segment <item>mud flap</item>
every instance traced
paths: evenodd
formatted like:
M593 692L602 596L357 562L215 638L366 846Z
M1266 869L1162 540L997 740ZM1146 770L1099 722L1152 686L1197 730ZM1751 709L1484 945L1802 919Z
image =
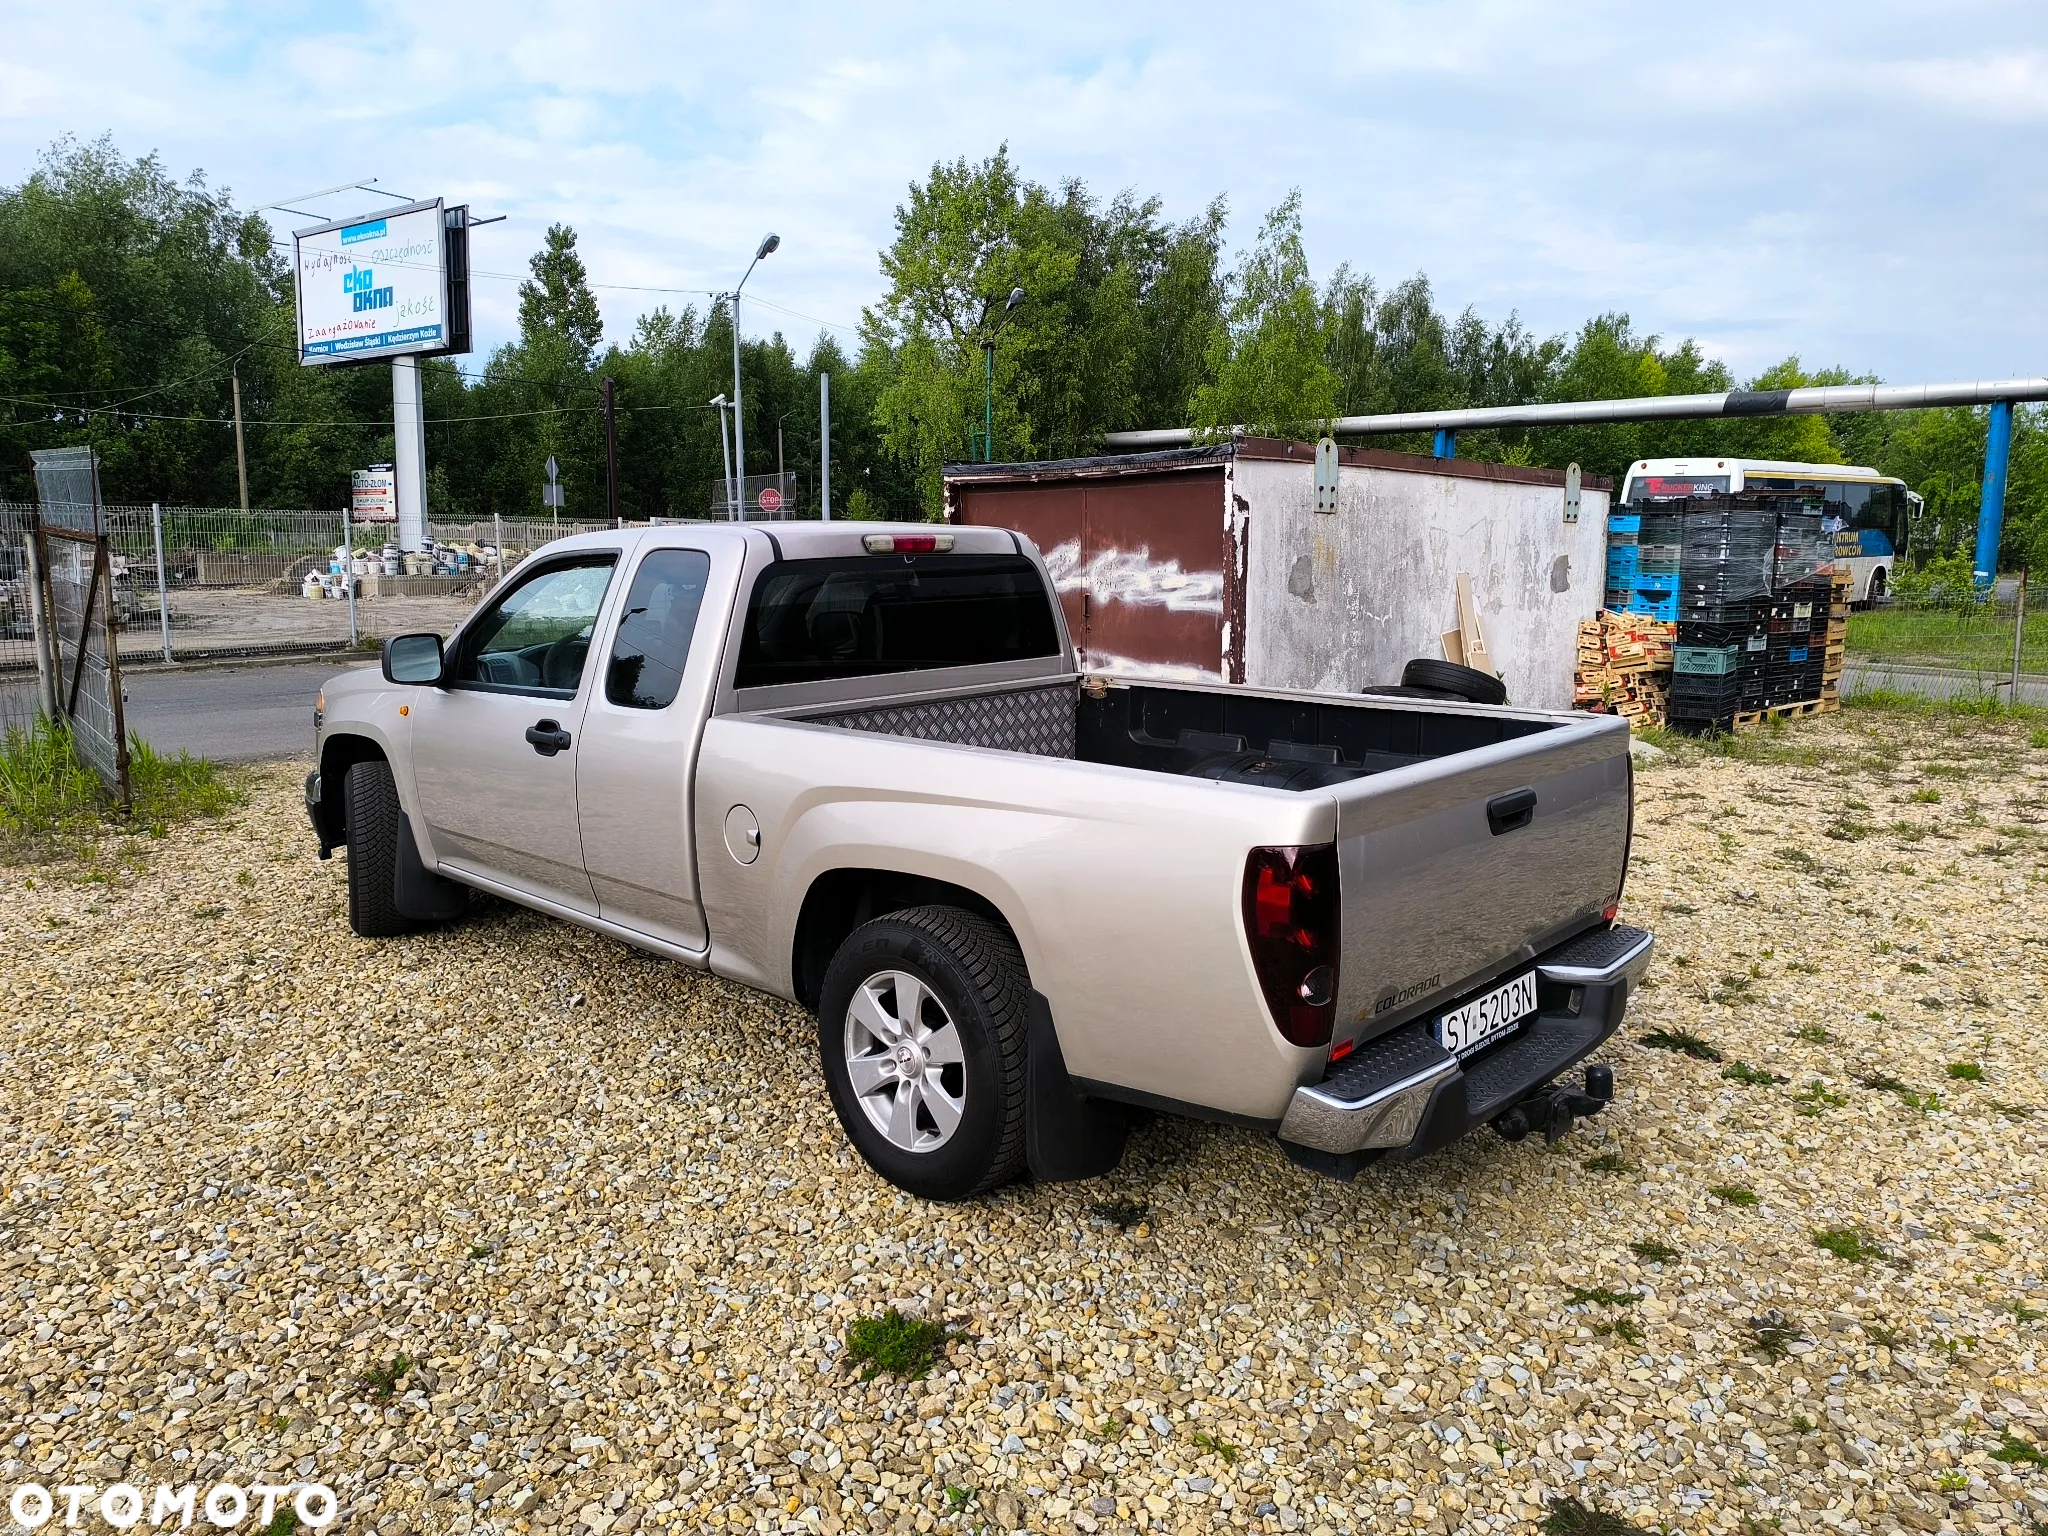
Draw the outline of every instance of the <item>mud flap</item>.
M1027 1054L1026 1153L1032 1175L1040 1181L1067 1181L1098 1177L1113 1170L1122 1159L1128 1119L1122 1105L1082 1095L1076 1090L1066 1067L1047 1000L1034 990L1029 998Z
M420 856L408 816L401 810L393 875L393 902L398 913L407 919L426 922L445 921L461 915L469 904L470 892L468 887L427 870Z

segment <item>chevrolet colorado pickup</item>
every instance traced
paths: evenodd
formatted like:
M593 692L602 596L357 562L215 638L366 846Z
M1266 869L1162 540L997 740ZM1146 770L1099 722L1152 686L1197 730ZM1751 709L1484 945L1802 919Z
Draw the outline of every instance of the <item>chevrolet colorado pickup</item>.
M964 1199L1016 1176L1093 1177L1120 1159L1131 1105L1264 1128L1304 1167L1348 1178L1367 1160L1416 1158L1487 1122L1507 1136L1561 1133L1612 1095L1606 1068L1559 1081L1614 1030L1650 955L1651 935L1616 923L1633 825L1628 731L1619 719L1413 697L1320 695L1079 673L1046 567L1031 544L1004 530L858 522L635 528L563 539L530 556L452 636L406 635L385 642L382 668L343 674L322 691L306 800L322 857L346 845L350 924L373 937L453 918L481 890L796 1002L814 1014L824 1077L845 1133L880 1175L925 1198Z

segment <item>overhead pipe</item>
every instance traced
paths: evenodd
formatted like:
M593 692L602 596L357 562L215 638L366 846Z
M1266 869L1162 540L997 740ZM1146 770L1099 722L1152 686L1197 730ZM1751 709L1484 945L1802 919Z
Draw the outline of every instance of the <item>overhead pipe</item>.
M2048 377L1912 385L1862 384L1391 413L1340 418L1329 425L1332 436L1352 436L1429 431L1451 434L1468 429L1547 427L1644 421L1733 418L1937 408L2048 400ZM1195 428L1165 428L1106 433L1105 445L1115 452L1166 449L1193 445ZM1226 436L1246 436L1243 426L1219 430Z

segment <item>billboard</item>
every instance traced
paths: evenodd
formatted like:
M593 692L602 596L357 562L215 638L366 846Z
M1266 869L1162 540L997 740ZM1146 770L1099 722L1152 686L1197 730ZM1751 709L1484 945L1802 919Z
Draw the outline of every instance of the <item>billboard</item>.
M451 294L451 275L459 282L467 273L451 274L449 218L441 200L435 199L352 220L294 232L294 247L300 358L306 366L468 350L466 293ZM466 226L466 208L456 211ZM458 264L467 252L455 252Z
M352 472L351 503L351 518L354 523L393 523L397 522L396 477L393 465L380 465Z

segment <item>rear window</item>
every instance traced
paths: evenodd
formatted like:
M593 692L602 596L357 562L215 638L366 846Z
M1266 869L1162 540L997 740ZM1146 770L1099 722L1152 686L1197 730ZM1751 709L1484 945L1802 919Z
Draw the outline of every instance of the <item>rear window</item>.
M754 586L734 686L749 688L914 670L1054 657L1059 653L1058 633L1043 576L1029 559L1015 555L980 556L943 553L927 555L886 555L778 562L768 567Z
M1629 482L1626 501L1689 497L1693 495L1728 492L1730 485L1730 476L1690 475L1637 476Z

